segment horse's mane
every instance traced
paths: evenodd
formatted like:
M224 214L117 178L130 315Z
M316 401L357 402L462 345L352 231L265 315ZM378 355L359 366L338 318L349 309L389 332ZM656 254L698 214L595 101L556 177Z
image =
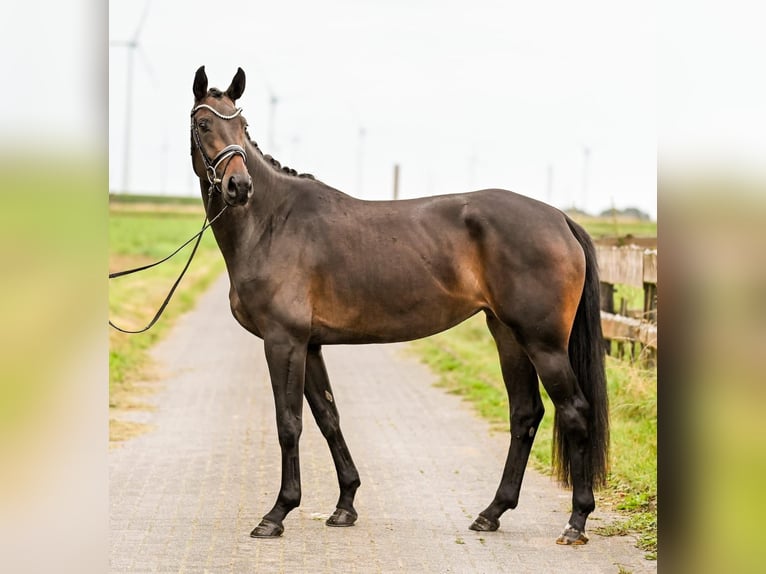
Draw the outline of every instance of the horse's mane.
M268 154L264 154L257 144L249 135L246 130L246 134L250 142L261 155L267 164L277 171L281 173L300 178L303 178L315 180L316 179L312 174L306 173L299 173L294 169L287 166L282 166L278 160Z
M315 180L316 179L312 174L306 173L299 173L294 169L287 166L282 166L280 162L270 155L264 154L257 144L249 135L246 130L246 134L250 142L261 155L269 166L281 173L296 177ZM208 91L208 96L218 99L221 99L225 94L216 88L210 88Z

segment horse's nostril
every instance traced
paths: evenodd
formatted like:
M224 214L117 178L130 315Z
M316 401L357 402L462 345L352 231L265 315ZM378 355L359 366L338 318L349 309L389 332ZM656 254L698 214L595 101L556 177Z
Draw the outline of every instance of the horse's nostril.
M226 195L229 199L238 203L246 201L250 196L252 192L252 179L246 174L232 174L229 178L226 184Z
M233 193L239 190L246 192L250 190L252 186L252 181L250 177L243 177L239 175L233 175L229 178L227 186L228 190Z

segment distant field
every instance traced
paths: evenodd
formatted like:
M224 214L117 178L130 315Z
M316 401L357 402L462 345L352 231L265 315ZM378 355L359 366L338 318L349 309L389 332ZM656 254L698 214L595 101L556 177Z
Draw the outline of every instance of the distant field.
M202 213L201 208L201 199L199 195L189 197L181 196L159 195L146 195L124 194L118 194L110 193L109 200L110 206L121 204L148 203L152 204L175 205L188 205L200 207L200 214Z
M585 228L594 239L598 239L604 237L623 237L629 235L636 237L657 237L657 222L635 219L619 218L615 219L607 218L600 218L585 216L578 216L576 215L572 217Z

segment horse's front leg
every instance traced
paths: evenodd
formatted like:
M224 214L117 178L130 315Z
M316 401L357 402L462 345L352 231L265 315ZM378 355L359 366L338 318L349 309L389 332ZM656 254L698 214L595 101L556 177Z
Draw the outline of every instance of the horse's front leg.
M289 512L300 504L301 494L299 455L299 438L302 431L302 411L307 345L290 335L281 333L264 338L266 356L275 400L277 427L282 460L281 487L274 507L265 515L260 523L251 533L251 537L278 537L284 532L283 520Z

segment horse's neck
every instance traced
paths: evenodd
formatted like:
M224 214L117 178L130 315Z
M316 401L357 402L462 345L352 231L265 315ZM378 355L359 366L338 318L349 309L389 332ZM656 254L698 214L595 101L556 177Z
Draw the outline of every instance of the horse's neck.
M227 265L233 264L236 257L243 252L253 254L253 247L261 236L268 230L270 217L283 205L289 186L289 177L272 168L259 151L250 144L247 148L247 168L252 179L253 193L248 203L243 206L228 207L226 212L212 226L215 237ZM215 193L209 204L208 183L204 180L200 180L203 201L208 211L208 217L213 218L225 206L221 193Z
M250 203L259 214L266 215L272 212L275 207L281 203L285 190L288 186L288 176L278 171L268 164L262 153L252 143L248 143L246 147L247 153L247 168L252 180L253 192Z

